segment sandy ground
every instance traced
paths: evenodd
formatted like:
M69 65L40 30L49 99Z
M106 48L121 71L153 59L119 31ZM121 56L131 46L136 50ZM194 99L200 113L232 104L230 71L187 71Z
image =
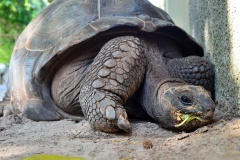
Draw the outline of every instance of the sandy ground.
M115 134L111 134L92 131L87 121L83 120L77 123L73 121L66 120L51 122L35 122L19 115L15 115L11 116L0 118L0 160L18 160L22 158L37 154L53 154L83 157L88 159L101 160L144 160L148 159L159 160L199 160L209 159L214 160L225 160L240 159L240 119L225 120L221 118L214 123L199 129L191 133L176 133L163 129L154 123L137 120L129 120L132 124L133 130L132 134L119 133Z

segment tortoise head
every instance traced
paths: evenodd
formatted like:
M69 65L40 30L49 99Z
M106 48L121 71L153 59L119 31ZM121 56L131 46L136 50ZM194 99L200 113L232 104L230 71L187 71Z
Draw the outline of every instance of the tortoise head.
M163 86L158 90L157 98L157 102L158 106L154 112L154 116L156 120L166 128L170 128L176 130L191 131L196 129L211 122L213 117L213 114L215 109L215 105L211 97L211 94L201 86L197 86L185 84L184 85L176 86L171 87Z

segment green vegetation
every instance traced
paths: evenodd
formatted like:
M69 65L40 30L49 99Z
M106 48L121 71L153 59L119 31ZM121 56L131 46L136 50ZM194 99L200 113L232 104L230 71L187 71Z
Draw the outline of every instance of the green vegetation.
M11 54L13 50L14 45L19 35L30 21L48 4L47 0L1 0L0 3L0 63L5 63L8 65L10 60ZM50 2L54 0L49 0L49 2Z
M42 154L40 155L30 156L30 157L22 159L23 160L86 160L85 158L77 157L61 156L57 155L45 154L47 155Z
M182 122L175 126L175 127L179 128L178 127L184 126L182 125L187 124L193 120L197 120L202 121L202 119L200 117L189 114L185 114L181 116L180 117Z

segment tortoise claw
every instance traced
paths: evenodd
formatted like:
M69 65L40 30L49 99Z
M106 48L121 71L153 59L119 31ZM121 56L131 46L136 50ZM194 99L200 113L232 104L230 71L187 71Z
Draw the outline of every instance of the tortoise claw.
M122 115L119 115L117 125L118 127L128 133L130 133L132 130L131 126L129 122L125 117L124 114L120 114Z
M13 112L10 106L10 101L4 101L0 102L0 117L3 117L1 116L5 117L12 114Z

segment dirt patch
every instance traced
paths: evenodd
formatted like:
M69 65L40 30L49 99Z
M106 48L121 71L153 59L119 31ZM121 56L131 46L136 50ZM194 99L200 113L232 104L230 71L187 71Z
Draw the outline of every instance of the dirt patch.
M239 159L240 155L240 119L223 120L223 119L204 127L200 128L194 132L190 133L176 133L163 129L154 123L136 120L131 120L133 129L133 133L129 135L124 133L111 134L99 132L94 132L90 127L87 121L83 120L77 123L73 121L66 120L50 122L35 122L19 115L0 118L0 160L17 160L31 155L40 154L53 154L84 157L89 159L100 160L111 159L115 160L148 159L164 160L179 159L177 160L186 159L209 159L213 160L226 159Z

